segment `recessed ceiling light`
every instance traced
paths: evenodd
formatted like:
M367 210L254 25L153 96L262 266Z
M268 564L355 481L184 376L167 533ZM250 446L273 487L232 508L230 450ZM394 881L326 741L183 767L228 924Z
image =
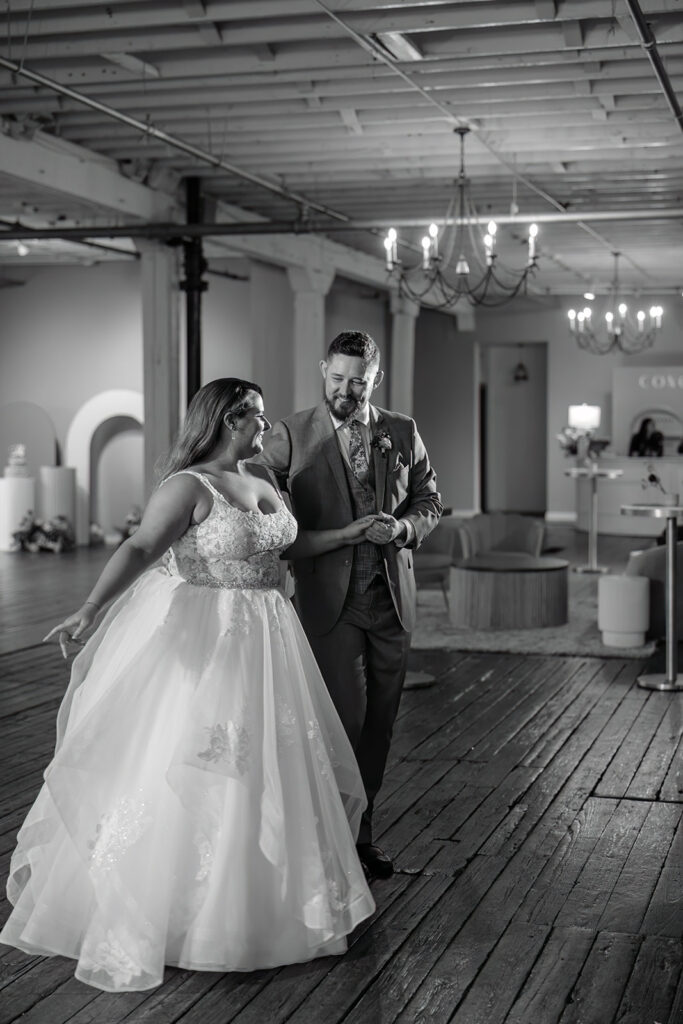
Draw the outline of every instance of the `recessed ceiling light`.
M423 52L409 38L402 33L397 31L389 31L371 34L371 37L389 56L398 61L419 61L423 59Z

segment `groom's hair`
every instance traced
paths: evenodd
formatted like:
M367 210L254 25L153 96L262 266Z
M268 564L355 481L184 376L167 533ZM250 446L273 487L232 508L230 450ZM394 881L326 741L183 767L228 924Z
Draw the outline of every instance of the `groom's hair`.
M328 358L337 354L360 357L367 366L375 364L379 366L380 358L379 349L370 335L361 331L343 331L333 339L328 348Z

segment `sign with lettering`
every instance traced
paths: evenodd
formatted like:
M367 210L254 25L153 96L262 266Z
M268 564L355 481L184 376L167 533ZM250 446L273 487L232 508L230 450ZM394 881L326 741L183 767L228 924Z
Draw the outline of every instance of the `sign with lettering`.
M631 437L638 430L644 419L648 418L654 420L654 429L661 433L663 441L663 454L667 456L676 455L678 446L683 438L683 365L647 368L641 367L616 367L613 373L612 448L616 454L628 454Z

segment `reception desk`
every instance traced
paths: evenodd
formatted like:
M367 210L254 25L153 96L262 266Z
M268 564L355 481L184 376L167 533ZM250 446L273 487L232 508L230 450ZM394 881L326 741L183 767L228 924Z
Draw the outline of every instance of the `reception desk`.
M621 514L621 506L643 503L662 504L663 495L658 489L651 486L643 489L642 482L651 470L657 474L668 494L677 494L683 499L683 456L664 458L646 458L619 456L604 456L598 461L601 468L623 470L620 477L599 482L598 523L598 533L606 534L654 537L664 532L663 522L654 518L626 517ZM579 478L576 482L577 529L589 531L590 521L591 482L585 478Z

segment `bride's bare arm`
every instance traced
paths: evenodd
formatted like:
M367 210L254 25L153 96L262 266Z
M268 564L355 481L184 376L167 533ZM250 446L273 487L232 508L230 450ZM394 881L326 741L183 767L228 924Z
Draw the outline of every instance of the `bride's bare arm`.
M210 508L211 499L191 475L181 475L168 481L151 496L137 532L121 544L108 561L86 600L79 609L53 628L44 639L59 635L62 652L66 658L66 643L69 639L78 641L81 636L93 623L100 609L118 595L159 558L170 545L186 531L196 513L203 519L201 504L207 501Z
M368 515L352 522L345 527L334 529L315 531L309 531L303 530L299 532L295 541L281 556L286 559L293 559L311 557L329 552L345 546L356 545L364 540L366 532L377 519L376 515Z

